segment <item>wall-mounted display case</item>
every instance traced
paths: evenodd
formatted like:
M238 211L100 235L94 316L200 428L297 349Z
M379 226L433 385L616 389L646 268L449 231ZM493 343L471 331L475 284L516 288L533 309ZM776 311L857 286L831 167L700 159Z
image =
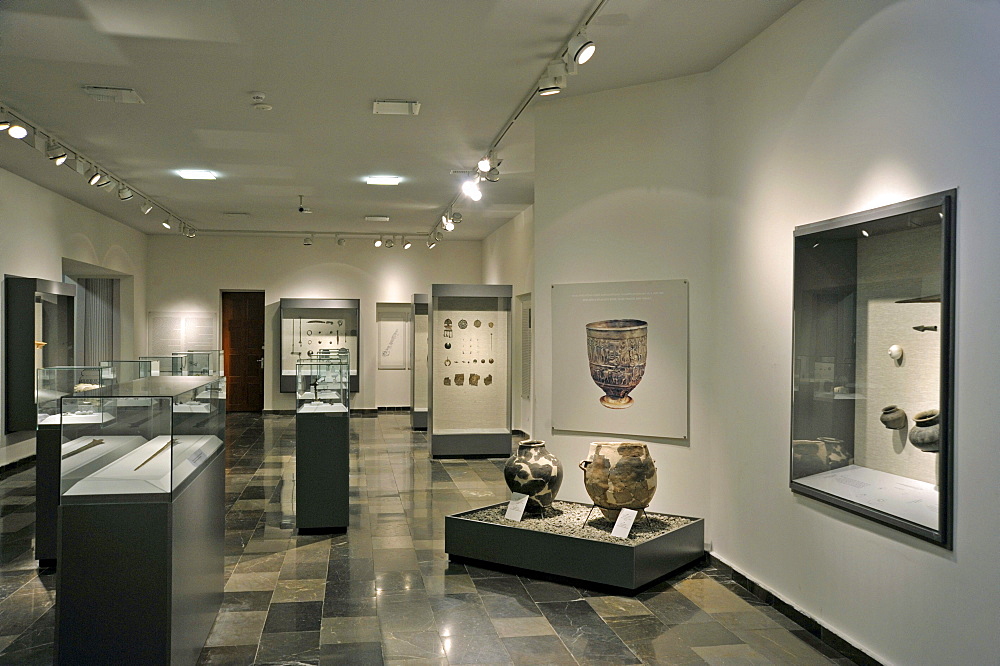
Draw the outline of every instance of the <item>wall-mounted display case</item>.
M224 472L225 404L210 390L219 378L154 376L105 387L102 397L66 396L60 399L62 412L74 413L89 399L97 401L96 411L115 415L112 420L99 423L63 423L61 440L58 572L59 601L56 618L56 654L59 663L195 663L222 601L224 574L225 487Z
M343 349L347 350L350 360L349 392L358 393L360 379L358 362L360 351L359 333L360 303L357 299L284 299L279 301L280 333L279 345L280 353L280 371L279 390L284 393L296 393L296 363L319 355L334 354Z
M953 190L795 229L794 338L791 471L792 490L949 548L952 541L953 482L954 346L955 232L956 194Z
M457 285L435 284L432 288L429 309L429 339L430 355L428 424L432 457L507 456L511 454L511 406L509 385L511 356L510 324L512 289L511 285Z
M429 367L428 363L429 347L429 298L427 294L414 294L412 298L411 322L412 320L410 352L411 353L410 366L412 368L411 381L411 429L422 431L427 430L428 412L428 383Z
M72 365L76 362L74 350L74 297L77 289L72 285L45 280L4 275L4 332L5 431L11 432L35 429L37 420L36 411L36 372L39 368Z
M345 351L300 361L296 365L296 465L295 488L296 523L300 532L327 532L347 529L349 517L349 376L350 358Z

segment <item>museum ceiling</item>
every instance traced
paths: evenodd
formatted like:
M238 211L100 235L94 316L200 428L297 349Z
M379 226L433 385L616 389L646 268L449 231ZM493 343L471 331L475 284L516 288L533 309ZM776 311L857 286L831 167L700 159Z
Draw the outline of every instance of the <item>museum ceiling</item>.
M463 176L451 172L472 169L578 27L599 3L595 0L199 0L5 0L0 6L0 103L45 134L54 137L201 232L241 232L426 234L459 193ZM561 98L709 71L783 15L797 0L607 0L590 24L588 35L597 44L597 55L569 78ZM483 200L458 199L454 209L465 217L450 238L481 239L530 205L534 198L534 109L550 100L537 97L499 143L500 181L482 184ZM143 216L140 195L121 203L114 187L94 188L69 163L57 168L29 141L0 140L1 167L146 233L176 233L162 228L163 210ZM97 101L83 86L135 89L143 104ZM411 100L420 102L419 115L373 115L374 100ZM217 180L184 180L176 174L179 169L211 170ZM365 176L389 174L403 178L398 186L365 185ZM389 216L389 222L365 222L365 216ZM265 94L263 101L250 98L255 90Z

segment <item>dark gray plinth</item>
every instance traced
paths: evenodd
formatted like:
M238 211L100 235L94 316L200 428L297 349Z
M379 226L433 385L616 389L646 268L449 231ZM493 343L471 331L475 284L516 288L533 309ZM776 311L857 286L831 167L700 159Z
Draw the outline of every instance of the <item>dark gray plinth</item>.
M512 435L508 433L488 433L433 434L431 438L431 455L435 458L458 457L510 457L513 448Z
M296 524L300 531L322 532L343 531L349 524L349 417L346 413L308 413L296 415Z
M58 512L60 492L61 433L59 425L39 425L36 432L36 489L35 558L40 561L41 566L54 566L57 556L58 526Z
M462 517L472 512L463 512L445 517L445 551L452 557L543 573L628 591L634 591L704 556L704 519L696 518L690 524L636 545L597 541L472 520Z
M411 429L419 431L426 431L428 423L428 415L427 410L419 410L413 409L411 412Z
M196 663L222 603L224 583L225 457L220 448L173 497L163 493L163 501L99 501L103 496L64 498L59 508L60 533L58 559L55 647L57 664L132 664L159 665Z

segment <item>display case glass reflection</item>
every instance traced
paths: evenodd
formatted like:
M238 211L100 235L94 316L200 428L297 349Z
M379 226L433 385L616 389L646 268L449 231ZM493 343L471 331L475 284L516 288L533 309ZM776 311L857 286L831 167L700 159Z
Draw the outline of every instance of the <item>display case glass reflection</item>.
M345 350L331 353L317 354L312 358L296 362L296 409L298 414L315 413L349 413L349 355Z
M223 446L225 426L225 404L212 389L217 387L219 377L185 377L153 376L105 387L101 396L65 396L59 399L61 413L87 412L112 415L111 419L82 422L63 420L61 427L61 443L60 484L62 501L92 501L94 496L105 496L123 500L147 498L151 494L172 494Z
M297 392L296 379L296 364L302 360L309 360L315 357L334 355L345 349L349 359L349 390L356 393L359 389L358 357L359 351L359 306L357 300L343 299L281 299L280 306L281 333L280 337L281 359L280 392Z
M950 547L952 478L951 469L953 397L952 387L955 195L952 191L795 229L794 336L791 489L940 544Z

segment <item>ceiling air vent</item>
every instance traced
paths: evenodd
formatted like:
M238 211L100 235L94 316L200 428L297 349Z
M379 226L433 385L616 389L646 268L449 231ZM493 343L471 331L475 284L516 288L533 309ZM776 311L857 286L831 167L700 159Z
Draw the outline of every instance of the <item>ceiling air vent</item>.
M91 86L83 86L83 90L96 101L129 104L141 104L145 102L134 89L102 86Z
M379 215L368 215L363 219L368 223L386 223L390 220L389 216Z
M378 115L406 115L415 116L419 114L421 105L419 101L399 100L376 100L373 104L373 114Z

